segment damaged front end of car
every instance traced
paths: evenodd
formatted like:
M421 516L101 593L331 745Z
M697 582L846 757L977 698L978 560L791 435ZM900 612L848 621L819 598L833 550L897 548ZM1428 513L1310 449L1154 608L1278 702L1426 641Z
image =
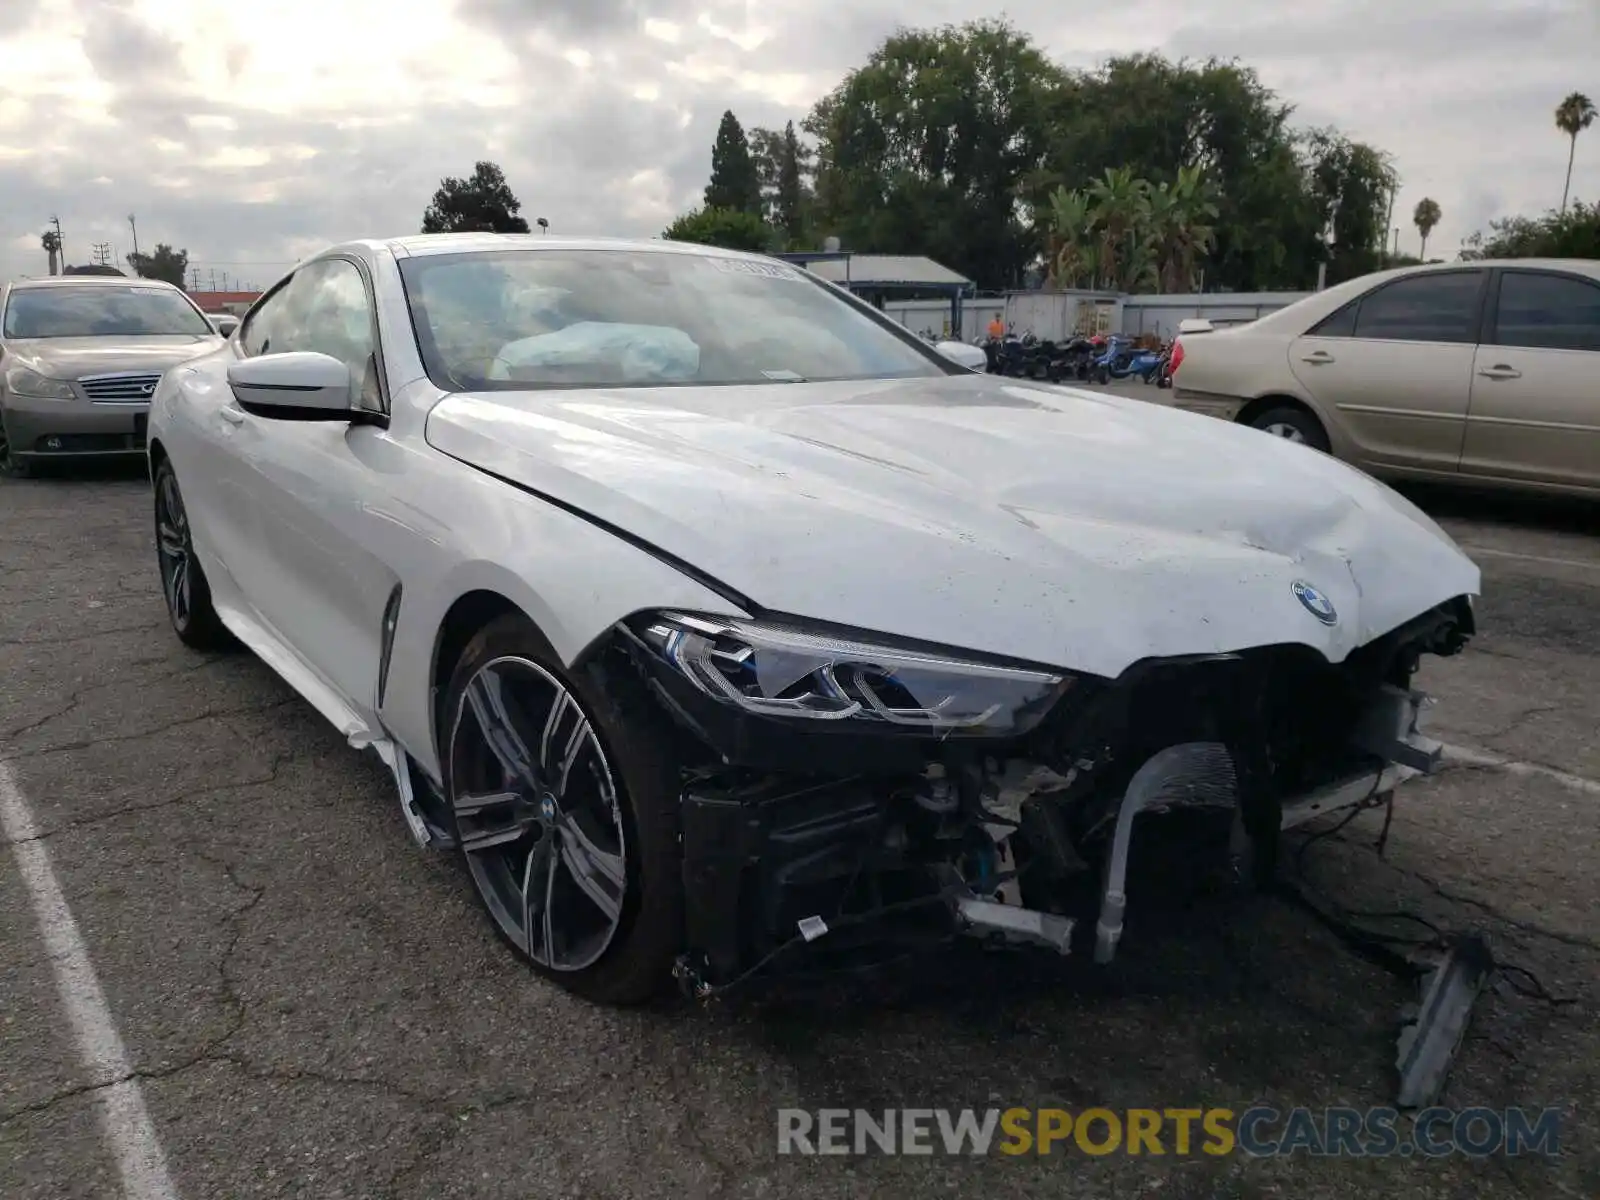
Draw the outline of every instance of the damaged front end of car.
M1309 646L1291 644L1138 662L1112 680L780 620L654 612L617 626L610 650L627 661L680 732L684 777L680 822L687 948L677 972L687 990L705 996L781 965L855 966L969 935L996 942L1034 944L1062 954L1090 944L1097 961L1110 962L1122 934L1134 820L1140 813L1195 807L1220 813L1231 863L1262 881L1272 876L1279 832L1318 815L1387 797L1400 782L1437 766L1441 748L1418 732L1426 697L1409 686L1423 655L1456 655L1474 632L1472 605L1465 595L1435 607L1333 664Z

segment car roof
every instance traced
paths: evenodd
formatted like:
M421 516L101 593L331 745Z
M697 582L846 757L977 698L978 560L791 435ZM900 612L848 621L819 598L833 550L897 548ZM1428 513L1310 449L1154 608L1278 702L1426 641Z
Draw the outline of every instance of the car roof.
M705 255L733 259L764 260L763 255L698 244L676 242L659 239L557 236L542 234L472 233L419 234L383 239L364 239L332 246L313 257L352 251L372 252L385 249L398 258L505 250L618 250Z
M31 278L26 277L10 281L11 289L62 287L69 286L138 286L179 291L175 286L165 281L140 277L92 275L59 275Z
M1576 258L1519 258L1487 259L1463 260L1408 265L1370 273L1345 282L1375 282L1379 280L1419 274L1489 268L1564 271L1600 278L1600 260Z

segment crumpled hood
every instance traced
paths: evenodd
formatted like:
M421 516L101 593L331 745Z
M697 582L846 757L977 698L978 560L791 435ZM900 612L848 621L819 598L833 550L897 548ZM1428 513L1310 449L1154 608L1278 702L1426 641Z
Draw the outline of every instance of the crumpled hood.
M603 520L682 559L769 610L1111 676L1143 658L1303 642L1334 660L1440 602L1479 590L1479 570L1429 518L1384 485L1325 455L1248 429L1141 401L983 376L944 379L734 387L479 393L447 396L429 413L427 438L438 450ZM1308 583L1331 602L1337 619L1325 625L1295 593Z
M20 364L53 378L76 379L89 375L126 371L161 371L222 346L221 336L191 335L155 335L138 337L93 337L16 339L6 342L7 364Z

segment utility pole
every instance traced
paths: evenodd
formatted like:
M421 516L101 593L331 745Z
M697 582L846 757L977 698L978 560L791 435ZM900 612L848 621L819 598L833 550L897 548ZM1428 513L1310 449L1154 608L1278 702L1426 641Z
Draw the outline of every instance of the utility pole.
M64 273L67 263L64 248L64 241L61 228L61 224L58 216L52 216L51 221L55 229L57 241L57 247L60 258L61 269Z
M215 268L209 269L210 289L213 293L217 290L216 281L216 273Z
M194 292L199 290L200 283L198 267L191 267L190 270L191 283L189 291Z
M222 290L225 292L229 291L228 271L224 270L223 273L223 285Z
M137 256L139 250L135 215L130 213L127 218L132 235L133 245L133 253Z

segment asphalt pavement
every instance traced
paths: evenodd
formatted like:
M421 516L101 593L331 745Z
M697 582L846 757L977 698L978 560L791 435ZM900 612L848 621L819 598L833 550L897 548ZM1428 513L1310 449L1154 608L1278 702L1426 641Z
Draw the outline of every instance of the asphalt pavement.
M1351 1158L1142 1155L779 1157L774 1133L779 1108L1200 1107L1387 1105L1393 1095L1396 1021L1415 987L1355 953L1306 913L1273 899L1197 900L1131 926L1114 965L963 954L908 969L900 980L762 995L707 1007L674 1000L629 1013L589 1007L521 970L493 938L456 863L410 844L387 777L251 656L196 656L170 634L156 582L148 485L135 471L0 483L0 787L11 845L0 856L0 1197L121 1197L125 1174L188 1200L261 1198L1125 1196L1129 1198L1598 1196L1600 914L1600 538L1595 509L1434 494L1420 498L1483 566L1482 635L1461 658L1430 664L1421 683L1439 696L1430 729L1456 749L1449 768L1403 794L1381 858L1376 812L1308 848L1305 869L1320 891L1355 909L1411 914L1382 928L1481 930L1510 970L1480 1002L1443 1099L1448 1106L1562 1108L1560 1157ZM39 901L44 877L59 886L59 905Z

